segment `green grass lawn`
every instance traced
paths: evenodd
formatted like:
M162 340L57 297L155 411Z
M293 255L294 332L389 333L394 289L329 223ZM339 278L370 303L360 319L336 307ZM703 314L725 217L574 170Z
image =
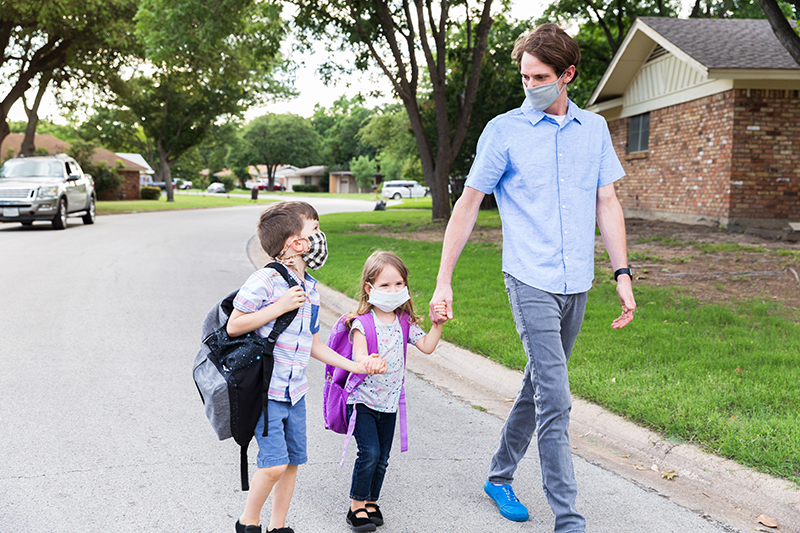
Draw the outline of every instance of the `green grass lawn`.
M759 301L731 302L727 305L704 305L671 289L635 287L638 308L635 321L622 330L613 330L609 324L621 313L614 283L608 280L609 265L598 263L598 274L589 295L585 321L570 362L572 392L677 441L688 442L757 469L800 483L800 325L779 305ZM321 225L330 245L330 259L315 275L326 284L352 297L357 296L361 269L367 256L376 249L393 250L410 268L410 286L418 314L426 315L428 302L433 292L442 243L404 240L406 234L432 225L429 211L386 211L322 216ZM444 327L443 338L513 368L523 369L526 358L514 327L501 273L500 244L468 243L457 265L453 281L454 319ZM480 212L477 226L499 227L497 212Z
M167 202L165 196L161 196L158 200L112 201L98 201L96 205L98 215L121 213L127 213L179 209L191 209L215 207L223 207L252 204L254 202L248 198L229 197L221 194L195 195L183 194L174 194L174 202ZM276 200L259 199L257 203L266 205Z

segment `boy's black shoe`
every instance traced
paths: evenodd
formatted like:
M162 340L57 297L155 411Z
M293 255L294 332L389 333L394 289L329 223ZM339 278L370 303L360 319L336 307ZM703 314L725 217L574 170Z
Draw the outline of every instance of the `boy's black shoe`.
M245 525L241 524L237 519L236 526L236 533L262 533L262 529L260 525L256 526L250 525Z
M368 511L364 508L354 510L348 510L346 521L355 532L363 532L376 531L376 525L371 521L369 517L359 517L355 514L362 512L366 513Z
M281 528L277 528L270 530L268 530L268 533L294 533L294 532L291 528L287 527L283 527Z
M369 519L377 526L381 526L384 522L382 514L377 503L368 503L364 505L366 506ZM371 510L372 507L375 510Z

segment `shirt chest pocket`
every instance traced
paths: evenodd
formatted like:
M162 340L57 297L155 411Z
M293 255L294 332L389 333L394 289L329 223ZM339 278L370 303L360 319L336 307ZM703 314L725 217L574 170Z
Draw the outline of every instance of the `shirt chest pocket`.
M586 152L576 152L565 157L565 167L562 172L560 168L559 177L560 181L568 186L574 187L587 191L598 189L600 163L600 159L599 155Z

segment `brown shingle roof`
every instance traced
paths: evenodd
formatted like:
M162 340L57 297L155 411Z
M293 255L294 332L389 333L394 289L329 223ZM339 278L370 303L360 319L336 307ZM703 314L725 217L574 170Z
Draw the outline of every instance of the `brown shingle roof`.
M800 69L798 65L778 40L767 20L733 19L683 19L652 17L640 17L641 21L703 65L710 69Z
M92 160L96 164L102 161L108 166L112 168L117 168L117 162L121 162L122 166L122 170L137 171L146 171L147 169L136 163L127 160L104 148L96 148ZM70 143L61 140L48 134L36 134L34 143L37 149L46 149L49 154L66 153L70 145ZM13 150L15 155L19 153L24 136L22 133L12 133L7 135L0 145L0 156L5 157L9 149Z

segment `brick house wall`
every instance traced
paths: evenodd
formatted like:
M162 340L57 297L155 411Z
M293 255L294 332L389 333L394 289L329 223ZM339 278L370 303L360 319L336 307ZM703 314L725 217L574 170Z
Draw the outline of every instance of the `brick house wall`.
M140 200L140 176L139 171L127 170L118 170L118 174L122 179L121 185L119 191L112 193L105 193L98 195L98 199L106 201L111 200Z
M777 222L796 221L800 218L800 117L800 90L737 90L735 100L733 165L731 175L731 218L739 220L759 219L768 216Z
M649 152L627 154L629 118L612 121L609 125L616 152L627 174L615 187L627 217L729 226L735 225L782 228L791 220L800 220L800 102L796 91L736 89L650 112Z

